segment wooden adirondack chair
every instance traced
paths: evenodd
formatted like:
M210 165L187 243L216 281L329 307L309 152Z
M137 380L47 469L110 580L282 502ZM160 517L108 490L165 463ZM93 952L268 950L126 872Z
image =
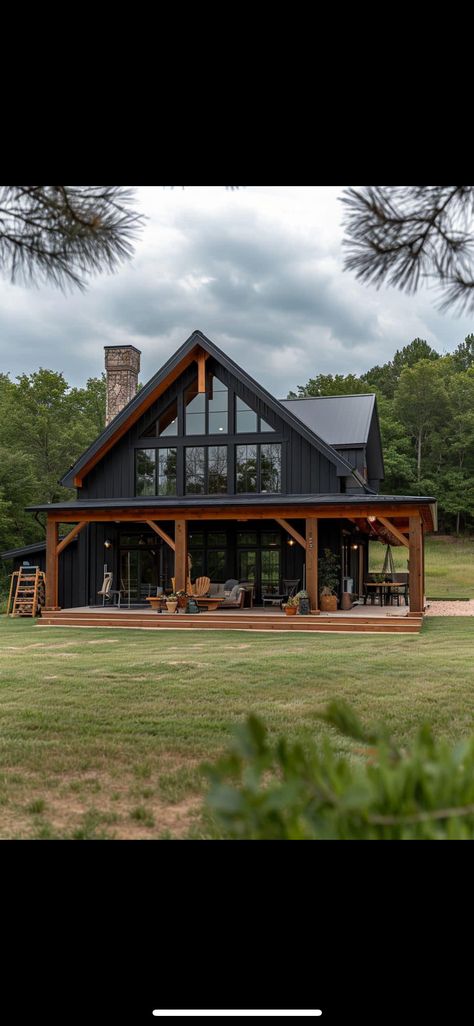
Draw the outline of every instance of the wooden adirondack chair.
M210 578L204 576L196 579L194 583L193 590L193 594L197 597L203 597L207 595L209 591L210 585Z

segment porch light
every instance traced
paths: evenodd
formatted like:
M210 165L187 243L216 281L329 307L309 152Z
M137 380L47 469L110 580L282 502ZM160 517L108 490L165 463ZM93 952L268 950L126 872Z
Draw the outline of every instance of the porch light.
M104 546L107 550L108 549L112 547L112 542L108 539L107 538L104 542Z
M374 515L368 517L368 521L371 523L375 522L376 518L377 517L373 516Z
M295 545L295 541L290 535L287 540L287 544L290 546L294 546Z
M354 550L357 550L359 546L356 544L354 544L350 547Z

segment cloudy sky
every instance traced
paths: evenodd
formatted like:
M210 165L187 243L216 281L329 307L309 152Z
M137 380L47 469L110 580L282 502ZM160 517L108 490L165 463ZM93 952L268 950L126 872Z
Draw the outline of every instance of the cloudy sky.
M425 289L410 297L388 287L380 290L357 283L353 275L343 271L340 187L249 187L233 193L217 187L166 188L148 187L137 189L136 205L148 218L133 257L118 273L92 278L85 294L64 295L51 287L23 288L0 278L0 370L13 376L45 367L62 371L70 384L80 385L103 370L103 345L132 343L142 351L141 381L146 382L197 327L279 398L317 373L359 373L392 357L395 351L418 336L425 339L440 352L450 352L474 327L474 318L438 313L434 291Z

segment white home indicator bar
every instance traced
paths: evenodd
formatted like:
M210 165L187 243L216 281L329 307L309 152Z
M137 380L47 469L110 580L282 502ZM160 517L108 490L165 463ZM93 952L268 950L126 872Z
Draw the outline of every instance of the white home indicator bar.
M207 1016L211 1017L220 1016L286 1016L290 1017L297 1016L302 1016L309 1017L322 1015L322 1010L318 1009L312 1010L251 1010L250 1009L206 1010L201 1009L197 1010L185 1009L187 1010L153 1010L153 1015L162 1017L171 1016Z

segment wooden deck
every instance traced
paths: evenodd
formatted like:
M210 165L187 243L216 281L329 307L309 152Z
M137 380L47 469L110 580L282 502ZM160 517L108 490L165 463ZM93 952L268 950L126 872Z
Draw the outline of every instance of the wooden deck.
M396 633L406 634L420 633L423 620L422 614L410 614L403 608L394 608L386 611L376 607L369 609L358 605L353 611L290 617L281 612L264 609L225 610L192 615L181 612L173 614L165 613L158 614L150 609L136 610L109 608L79 608L45 612L38 621L38 626L122 628L159 629L230 630L321 632L391 634Z

